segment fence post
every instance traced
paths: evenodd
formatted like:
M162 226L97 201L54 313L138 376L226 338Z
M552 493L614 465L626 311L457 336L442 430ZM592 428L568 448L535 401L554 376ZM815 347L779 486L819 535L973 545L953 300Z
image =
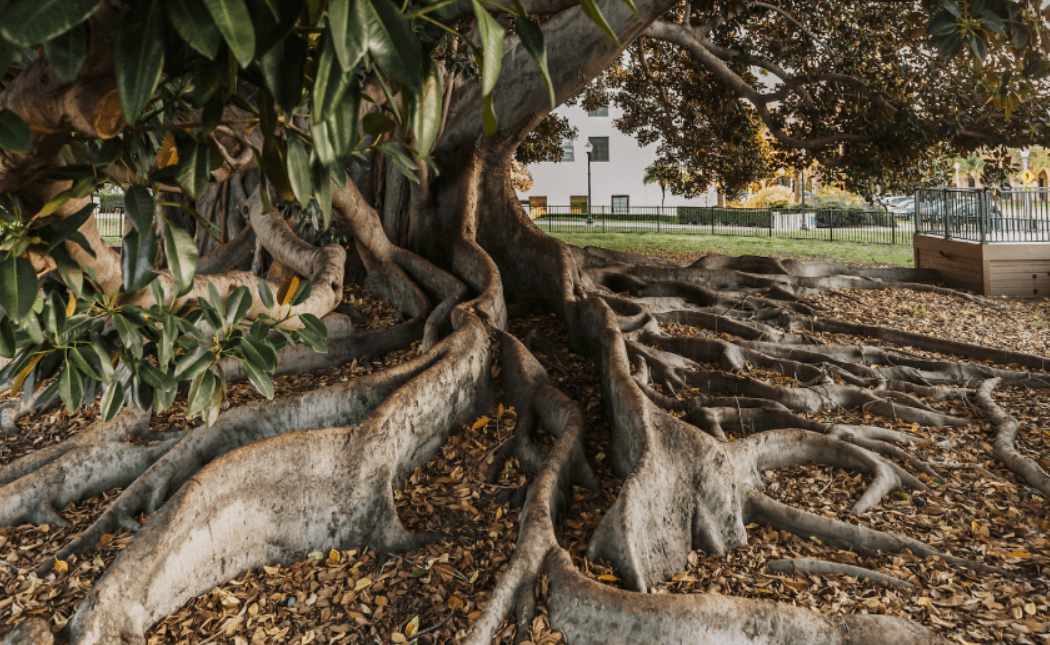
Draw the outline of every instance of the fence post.
M657 226L657 230L659 234L661 231L661 221L662 214L658 208L656 218Z
M895 245L896 243L897 220L896 215L887 211L891 219L891 243Z
M767 209L767 214L769 229L769 233L768 235L770 238L773 237L774 222L774 213L771 209Z

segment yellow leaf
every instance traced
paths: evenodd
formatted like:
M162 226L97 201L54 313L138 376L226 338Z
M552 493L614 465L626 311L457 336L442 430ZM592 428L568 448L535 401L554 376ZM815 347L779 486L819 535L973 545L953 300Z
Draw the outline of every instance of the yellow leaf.
M503 513L502 507L497 507L497 511L496 514L495 519L498 520L502 517Z
M915 602L920 606L928 606L932 604L932 599L928 597L921 597Z
M69 301L66 312L66 317L67 319L74 315L76 308L77 303L74 295L70 293Z
M359 579L355 585L355 591L360 591L366 588L372 584L372 580L366 577L362 577L364 578Z
M68 564L62 560L57 560L54 565L54 569L60 573L66 573L69 568Z
M483 427L489 423L491 419L488 417L483 416L476 420L472 426L473 431Z
M1005 554L1006 557L1023 558L1027 558L1032 557L1028 553L1021 551L1010 552Z
M169 132L163 141L160 150L157 155L157 169L161 169L168 166L173 165L178 163L178 156L173 133Z
M619 578L611 574L605 574L598 577L598 580L602 581L606 581L613 582L619 581Z
M51 527L47 524L43 524L36 528L40 531L40 532L45 533L49 532L50 528Z
M463 600L454 594L448 601L448 607L454 610L462 608L465 604Z
M30 373L42 359L44 355L42 352L33 357L27 365L17 376L12 386L11 391L12 396L19 394L24 384Z
M405 629L405 634L407 638L412 638L414 634L418 631L420 622L418 616L414 616L409 622Z
M504 413L504 407L502 403L500 403L498 407L497 413L497 417L502 417Z
M290 276L279 288L277 294L277 299L280 306L286 306L291 302L299 288L299 279L295 276Z
M126 124L121 109L118 90L114 89L105 95L98 105L94 119L94 126L97 133L102 139L109 139L118 134Z
M112 534L105 534L100 537L99 541L102 545L108 543L114 539L114 535Z
M340 560L340 554L336 549L332 549L329 554L329 560L334 563L338 563Z

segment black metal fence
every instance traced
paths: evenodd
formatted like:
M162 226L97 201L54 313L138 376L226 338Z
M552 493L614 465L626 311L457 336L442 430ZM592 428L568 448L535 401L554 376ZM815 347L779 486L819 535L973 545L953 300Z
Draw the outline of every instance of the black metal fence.
M1022 242L1050 242L1050 188L1003 189L999 191L987 188L970 189L964 188L943 188L939 189L921 189L916 192L914 214L915 231L920 234L981 243Z
M125 213L123 207L109 207L103 208L101 207L95 211L95 217L100 236L104 238L122 237L124 232Z
M631 207L627 213L607 206L595 206L588 212L585 206L560 206L534 207L524 206L541 229L551 232L608 233L667 233L683 235L714 235L843 241L876 244L912 244L913 225L909 219L901 219L886 211L855 211L808 209L778 209L711 207Z

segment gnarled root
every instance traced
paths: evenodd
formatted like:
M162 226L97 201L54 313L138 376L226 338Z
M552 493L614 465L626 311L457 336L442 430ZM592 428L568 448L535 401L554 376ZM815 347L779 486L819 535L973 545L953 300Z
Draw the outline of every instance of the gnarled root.
M559 548L549 556L548 567L551 577L550 609L552 622L573 645L653 645L671 643L687 645L707 645L777 643L804 645L881 645L888 643L903 645L929 645L947 642L924 628L906 620L882 615L857 614L840 617L823 616L810 610L775 602L735 598L717 594L643 595L612 588L586 578L573 567L568 554Z
M803 573L815 575L846 575L879 583L898 588L913 590L917 588L914 584L889 575L852 565L807 558L795 558L793 559L777 560L767 563L766 568L771 571L778 572L786 572L797 571Z
M71 640L82 645L113 642L144 643L145 630L194 596L246 570L268 563L300 560L313 550L365 545L387 552L419 547L423 540L407 533L396 516L392 490L407 473L427 460L455 423L466 420L489 397L488 382L490 348L487 333L477 317L466 317L460 328L435 349L443 358L415 379L412 386L392 394L359 426L283 434L224 455L194 476L148 523L95 585L65 629Z
M1014 473L1025 480L1045 497L1050 497L1050 476L1032 459L1020 454L1015 445L1016 437L1021 425L1016 419L1008 415L992 400L992 393L1001 381L996 378L985 381L978 389L977 399L997 431L993 451L995 456Z

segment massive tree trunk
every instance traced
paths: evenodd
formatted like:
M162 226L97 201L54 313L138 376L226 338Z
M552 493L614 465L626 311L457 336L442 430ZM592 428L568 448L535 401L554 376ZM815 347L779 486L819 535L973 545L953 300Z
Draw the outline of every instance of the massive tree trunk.
M281 265L314 281L314 292L301 310L323 315L339 309L344 269L356 267L365 287L390 299L407 320L383 332L357 330L345 320L325 359L291 348L282 354L282 370L303 370L361 359L419 341L419 355L394 368L297 396L230 408L214 424L175 434L153 447L121 442L142 432L148 419L130 414L0 469L0 522L58 521L55 509L116 486L124 487L116 503L56 557L90 552L103 536L123 527L139 532L78 607L63 633L73 643L144 643L147 629L194 597L249 569L304 559L309 552L365 545L386 554L408 550L442 536L410 534L397 515L393 493L413 468L425 463L457 425L493 405L493 361L498 350L506 398L521 419L507 452L530 471L518 547L466 642L489 643L504 618L529 621L535 611L532 591L541 573L550 575L550 617L571 643L933 643L939 636L902 619L862 614L832 621L810 610L717 595L659 596L645 593L681 569L694 548L720 556L746 544L748 523L767 524L861 552L902 551L989 573L995 568L946 553L918 540L796 510L767 496L763 471L815 461L870 475L872 482L851 510L858 517L900 488L921 489L929 466L907 452L911 436L884 427L818 423L805 414L829 409L860 408L880 417L928 426L962 425L973 421L939 412L919 399L975 395L1003 433L997 455L1044 492L1047 476L1011 447L1016 428L992 398L998 382L1045 388L1050 359L824 320L811 297L827 289L929 288L930 274L903 269L854 269L836 264L712 257L692 266L566 245L542 233L521 209L511 183L512 150L551 108L533 61L517 42L508 42L495 111L502 126L493 137L481 137L482 103L478 83L459 80L448 100L448 123L434 155L440 173L412 186L387 181L385 193L350 182L334 192L335 225L354 241L349 262L341 246L312 247L296 237L277 212L263 213L257 195L229 199L243 206L253 234ZM560 316L574 349L600 364L603 404L610 420L611 468L624 484L590 539L589 557L611 563L627 589L613 590L580 574L553 530L570 485L598 487L579 407L554 386L533 353L507 332L508 305L545 308ZM558 100L570 97L620 53L576 8L553 17L545 26ZM609 0L602 8L626 44L671 5L665 0L638 3L640 22L620 0ZM823 344L813 332L829 330L957 355L961 361L935 361L880 347ZM209 281L225 294L237 284L257 290L255 276L218 255L200 276L191 297L203 294ZM28 619L4 643L42 643L50 634ZM786 384L774 384L747 374L752 366L778 373ZM690 325L699 334L685 339L668 332L669 325ZM545 453L535 435L540 429L557 439ZM226 236L231 252L248 244L236 234ZM97 268L111 266L99 239ZM216 201L235 188L219 186L207 199ZM1025 372L992 367L985 363L1018 364ZM581 41L591 45L588 57L577 56Z

